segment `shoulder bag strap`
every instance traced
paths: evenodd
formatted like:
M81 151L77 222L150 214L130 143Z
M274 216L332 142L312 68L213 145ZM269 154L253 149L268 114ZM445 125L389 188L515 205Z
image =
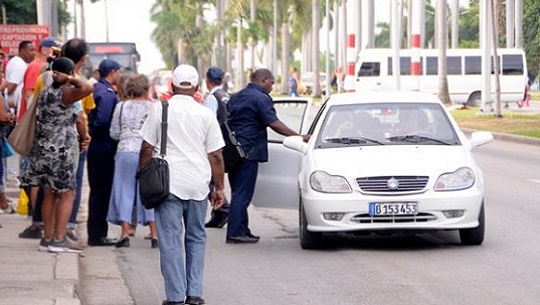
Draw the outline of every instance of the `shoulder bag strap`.
M162 105L162 121L161 125L162 129L161 136L161 144L160 155L165 157L166 153L167 138L168 122L168 101L164 100L161 101Z
M124 102L121 102L120 110L119 115L119 121L120 133L122 130L122 117Z

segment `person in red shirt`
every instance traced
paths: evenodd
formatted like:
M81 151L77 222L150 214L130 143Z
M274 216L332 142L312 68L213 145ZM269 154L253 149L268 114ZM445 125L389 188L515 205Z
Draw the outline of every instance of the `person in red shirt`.
M35 58L28 66L24 75L23 82L23 90L20 109L19 111L18 120L20 120L25 113L27 108L29 99L31 98L34 92L36 81L39 75L46 70L48 64L47 59L55 54L59 56L61 49L61 43L56 37L49 37L42 40L39 45L38 51Z

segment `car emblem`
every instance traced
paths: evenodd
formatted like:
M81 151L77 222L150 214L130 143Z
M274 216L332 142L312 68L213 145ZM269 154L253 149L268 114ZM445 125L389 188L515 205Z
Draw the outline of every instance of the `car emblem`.
M398 189L399 185L399 180L393 177L388 180L387 181L387 185L388 189L393 190L394 190Z

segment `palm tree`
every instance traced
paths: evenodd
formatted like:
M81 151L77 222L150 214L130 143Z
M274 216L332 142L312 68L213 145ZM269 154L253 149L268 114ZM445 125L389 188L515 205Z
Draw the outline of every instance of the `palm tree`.
M162 53L163 58L168 67L172 67L180 62L185 63L189 63L201 69L201 65L208 66L210 63L213 41L219 30L218 26L211 26L205 22L201 17L206 8L206 3L194 0L157 0L151 10L151 20L158 24L151 36Z

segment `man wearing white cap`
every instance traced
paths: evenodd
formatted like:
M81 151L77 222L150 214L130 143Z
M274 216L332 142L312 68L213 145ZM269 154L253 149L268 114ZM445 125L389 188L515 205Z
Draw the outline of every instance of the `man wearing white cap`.
M214 114L211 110L195 101L193 97L199 86L199 76L195 68L189 65L180 65L173 71L172 80L173 95L168 102L167 158L170 174L170 196L154 210L158 232L161 269L165 285L166 299L162 304L206 304L202 298L202 291L206 236L204 225L207 209L207 199L211 175L216 186L211 196L211 204L214 209L222 205L225 199L224 192L224 168L221 150L224 145L220 129ZM157 155L160 149L162 104L157 102L152 108L140 132L144 140L141 149L139 164L141 168L149 162L153 155ZM182 240L186 241L183 248L181 243ZM185 265L183 255L185 252Z

